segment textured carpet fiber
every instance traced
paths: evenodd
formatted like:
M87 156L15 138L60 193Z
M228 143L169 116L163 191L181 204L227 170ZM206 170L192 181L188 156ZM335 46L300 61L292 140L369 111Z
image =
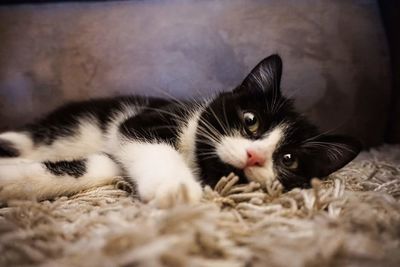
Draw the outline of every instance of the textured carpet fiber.
M13 202L0 210L0 266L179 266L400 266L400 146L385 146L378 149L363 153L352 163L323 182L314 180L312 189L302 190L297 189L283 194L278 183L265 188L253 183L244 186L236 185L236 178L233 174L221 179L215 190L206 187L203 202L195 206L179 206L169 210L159 210L139 202L125 191L119 189L123 182L51 201L37 202L33 201Z

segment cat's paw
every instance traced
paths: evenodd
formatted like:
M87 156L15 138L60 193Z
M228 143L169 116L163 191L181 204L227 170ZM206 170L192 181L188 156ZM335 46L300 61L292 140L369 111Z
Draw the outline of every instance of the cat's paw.
M7 164L0 164L0 203L5 203L10 200L19 199L29 199L31 195L29 193L32 191L31 186L32 186L31 181L24 178L28 176L29 172L25 172L24 169L19 167L19 165ZM26 192L26 194L23 193Z
M137 180L137 187L140 197L143 201L160 208L169 208L181 204L195 204L199 202L202 196L202 188L200 184L189 170L185 168L177 168L172 171L168 171L160 172L156 170L151 172L144 173L140 180Z
M186 180L170 181L162 184L158 187L155 193L154 198L151 202L160 208L169 208L181 204L194 204L199 203L202 196L202 188L200 184L193 179L188 179Z
M132 143L125 148L118 156L125 162L126 170L128 174L128 179L132 179L132 182L135 183L137 191L141 200L153 204L161 208L165 208L180 204L191 204L198 203L202 196L202 188L196 177L183 158L181 154L168 144L144 144Z

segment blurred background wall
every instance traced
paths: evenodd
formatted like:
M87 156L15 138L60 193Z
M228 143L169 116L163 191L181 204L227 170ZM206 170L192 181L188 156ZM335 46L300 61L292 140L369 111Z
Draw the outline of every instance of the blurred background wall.
M314 0L201 0L149 0L141 1L71 2L35 4L0 5L0 129L4 130L24 124L67 101L122 94L140 94L181 97L208 96L214 92L231 89L240 82L254 65L263 58L273 53L279 53L285 62L282 85L284 93L293 97L301 111L310 116L322 129L351 134L360 138L369 146L382 144L388 123L392 95L389 51L378 2L371 0L338 0L334 1Z
M400 22L400 1L396 0L379 0L381 12L388 39L391 57L392 77L392 91L391 100L389 104L390 109L389 112L389 119L386 131L385 141L392 143L400 143L400 32L399 28Z

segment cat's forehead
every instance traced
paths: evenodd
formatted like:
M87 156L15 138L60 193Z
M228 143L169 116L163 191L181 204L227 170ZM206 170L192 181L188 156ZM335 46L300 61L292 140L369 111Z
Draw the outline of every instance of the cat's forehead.
M231 95L227 101L227 105L232 104L231 107L235 109L239 114L243 111L251 111L256 113L262 122L262 136L268 135L273 130L278 128L281 133L280 144L289 144L298 143L316 134L317 130L315 126L295 111L292 100L282 96L277 97L258 92L260 93L249 93L235 94ZM230 100L233 103L229 103Z
M231 100L232 102L232 106L239 111L250 110L256 113L263 120L275 121L274 125L280 124L280 121L287 120L295 119L295 115L293 111L292 101L288 99L282 97L272 98L262 93L256 94L242 94L234 96Z
M236 94L232 94L228 101L233 102L238 108L247 109L253 109L259 112L267 112L274 113L278 111L277 107L283 108L282 104L288 104L292 102L280 96L268 94L264 92L258 91L251 91L249 92L241 92Z

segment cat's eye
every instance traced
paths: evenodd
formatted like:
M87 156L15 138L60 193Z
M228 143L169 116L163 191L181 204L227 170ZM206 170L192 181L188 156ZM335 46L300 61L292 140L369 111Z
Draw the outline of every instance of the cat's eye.
M257 117L254 113L248 111L243 113L243 121L247 131L252 134L256 134L258 130L259 126L259 121Z
M282 155L282 159L281 160L283 164L284 165L288 168L294 170L292 169L296 169L298 167L298 163L297 159L294 155L290 153L285 153L287 154Z

